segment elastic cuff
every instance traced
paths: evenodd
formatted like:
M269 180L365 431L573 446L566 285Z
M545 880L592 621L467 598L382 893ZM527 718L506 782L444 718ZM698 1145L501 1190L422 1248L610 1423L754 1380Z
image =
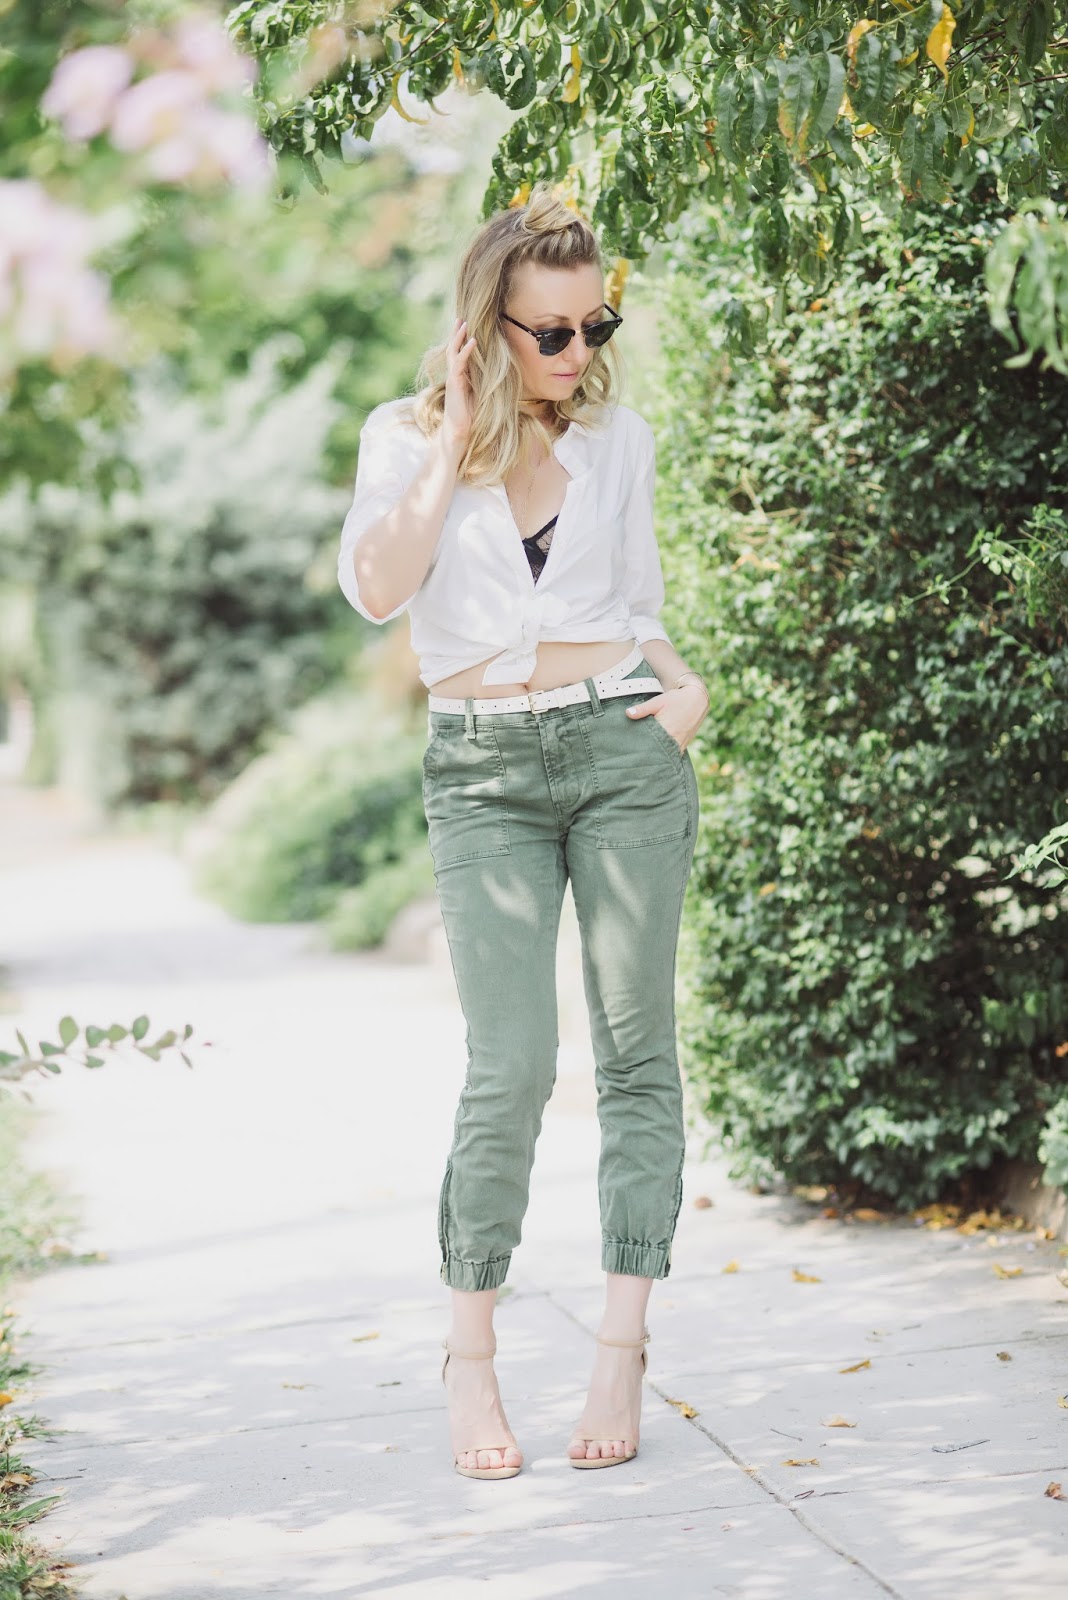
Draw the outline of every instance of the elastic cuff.
M602 1270L613 1273L651 1277L656 1279L668 1277L670 1268L670 1247L604 1240L602 1244Z
M504 1283L511 1258L510 1254L484 1262L466 1261L451 1254L442 1264L440 1275L442 1281L452 1288L473 1291L496 1288Z

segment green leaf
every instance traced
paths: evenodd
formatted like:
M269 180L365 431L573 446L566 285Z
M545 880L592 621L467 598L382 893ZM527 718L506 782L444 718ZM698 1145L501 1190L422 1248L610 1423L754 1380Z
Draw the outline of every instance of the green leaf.
M149 1017L146 1015L140 1015L134 1021L131 1027L131 1035L136 1040L142 1039L146 1034L150 1026Z
M85 1029L85 1041L88 1046L92 1048L100 1044L106 1038L106 1031L95 1025L87 1025Z
M61 1018L58 1026L59 1036L64 1046L70 1045L78 1036L80 1030L74 1018L68 1015Z
M88 1055L85 1059L85 1065L90 1068L98 1068L105 1064L104 1058L96 1055Z

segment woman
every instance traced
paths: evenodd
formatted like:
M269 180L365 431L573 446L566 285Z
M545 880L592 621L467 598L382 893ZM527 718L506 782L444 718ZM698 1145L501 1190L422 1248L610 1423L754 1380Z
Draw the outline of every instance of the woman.
M580 929L602 1137L598 1184L607 1293L586 1405L567 1453L573 1467L601 1469L636 1455L651 1283L666 1276L682 1192L684 1129L674 1010L675 947L699 814L695 774L686 749L708 710L704 681L677 656L656 616L665 596L652 516L655 451L650 425L619 400L619 355L608 342L623 319L604 302L604 272L596 238L587 222L539 183L527 202L492 216L472 238L457 272L458 319L447 342L423 359L418 396L377 406L362 430L354 500L342 533L338 578L350 604L375 623L410 611L413 646L430 693L422 788L437 890L467 1032L468 1066L438 1204L442 1280L453 1290L444 1368L456 1471L472 1478L514 1477L523 1463L492 1373L494 1302L521 1232L536 1138L557 1071L556 943L562 896L569 879Z

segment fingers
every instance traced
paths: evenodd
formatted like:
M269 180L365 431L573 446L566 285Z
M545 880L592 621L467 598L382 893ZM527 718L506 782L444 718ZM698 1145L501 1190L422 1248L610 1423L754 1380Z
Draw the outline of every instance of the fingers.
M450 351L456 354L458 359L466 359L476 342L476 337L472 335L464 341L463 335L467 325L465 319L457 319L455 323L452 336L450 340Z
M647 698L641 702L627 708L627 714L633 718L654 712L665 703L664 695L656 695Z

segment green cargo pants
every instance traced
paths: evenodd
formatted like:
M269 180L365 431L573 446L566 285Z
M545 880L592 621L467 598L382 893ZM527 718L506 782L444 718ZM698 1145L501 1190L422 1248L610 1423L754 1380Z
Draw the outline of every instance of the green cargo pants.
M601 1140L598 1179L603 1271L666 1278L682 1195L685 1122L677 1050L674 983L678 929L697 836L698 796L692 761L653 713L629 720L624 709L650 692L599 699L591 678L592 702L502 715L429 711L422 788L436 885L466 1030L467 1069L439 1198L438 1225L444 1283L475 1291L503 1284L525 1213L535 1145L557 1070L556 946L563 893L570 879L581 939L584 983L591 1028ZM626 677L656 676L644 658Z

